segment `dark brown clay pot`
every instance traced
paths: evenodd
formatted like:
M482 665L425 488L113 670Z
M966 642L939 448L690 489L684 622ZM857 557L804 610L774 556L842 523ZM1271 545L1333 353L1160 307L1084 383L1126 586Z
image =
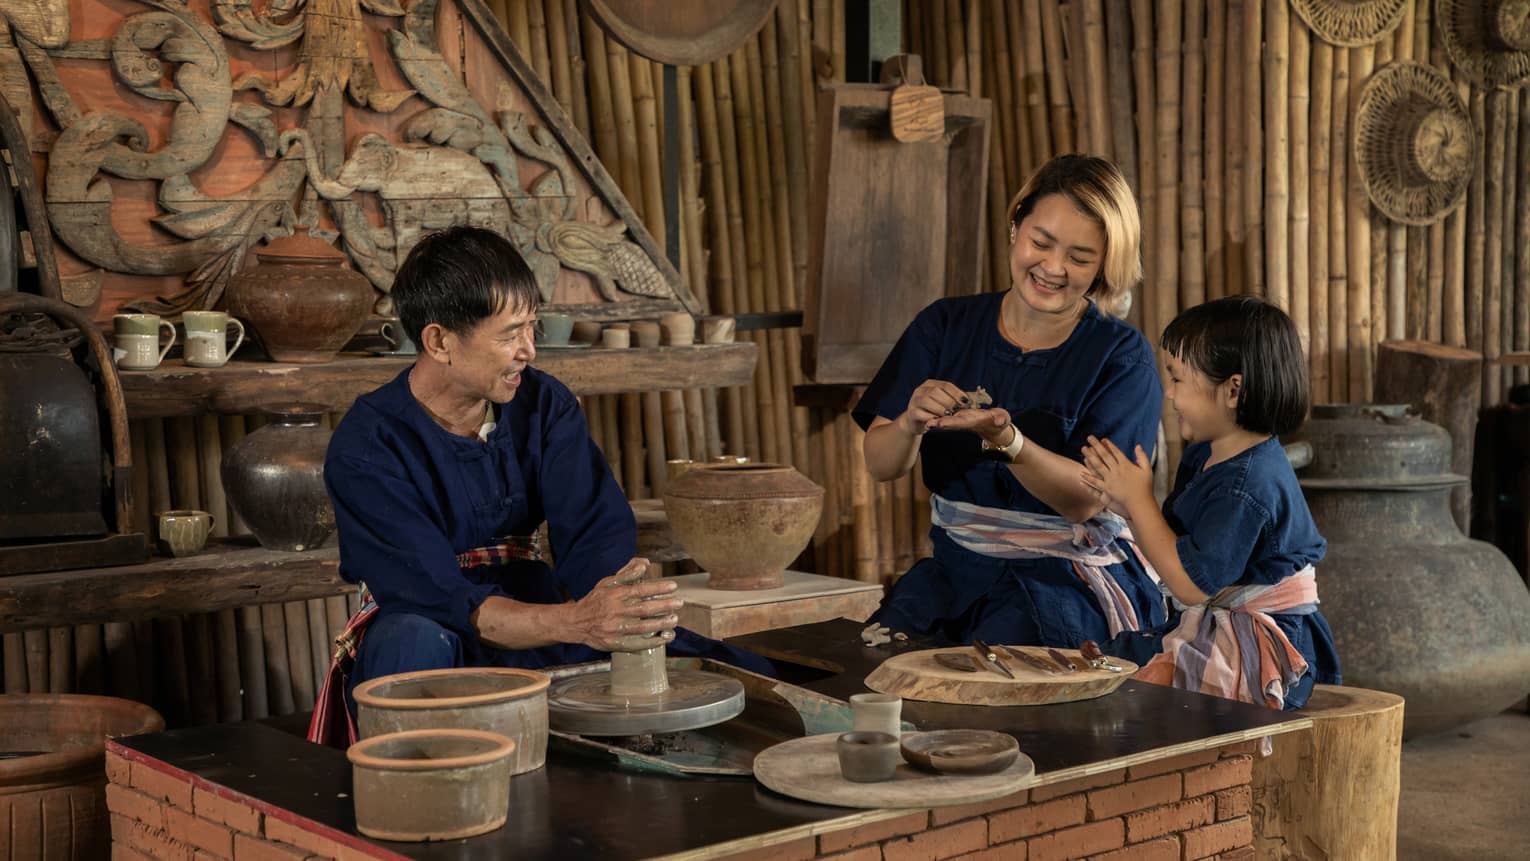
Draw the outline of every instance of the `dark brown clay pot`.
M106 738L163 731L164 721L151 707L123 699L98 696L55 694L14 694L0 696L0 858L94 859L107 857L111 851L110 821L105 801L104 743Z
M710 573L710 588L738 590L780 588L785 569L810 542L822 512L824 490L788 465L768 464L724 464L689 470L668 484L664 497L666 513L675 536L699 566Z
M220 471L229 503L265 548L295 552L319 547L335 529L335 515L323 482L323 463L331 432L320 423L321 413L315 408L298 405L274 412L270 422L224 452Z
M547 689L551 678L542 672L515 668L462 668L411 672L375 678L357 686L353 694L358 707L359 732L363 738L416 729L481 729L508 737L516 743L510 774L521 774L544 766L548 737Z
M509 809L510 764L516 743L500 734L475 730L446 730L430 729L387 734L363 740L350 747L346 754L352 764L356 824L361 833L379 839L401 841L456 840L486 833L504 825Z
M228 312L249 324L273 361L304 363L327 363L358 332L370 313L377 296L368 278L345 266L347 256L325 242L300 231L291 236L279 238L254 253L259 263L242 271L229 282L226 298Z
M1404 732L1409 738L1437 732L1497 713L1530 693L1530 596L1509 560L1492 545L1463 536L1452 517L1449 494L1467 478L1451 473L1451 438L1442 428L1409 415L1401 405L1317 405L1305 433L1314 451L1313 462L1298 473L1316 524L1329 543L1327 555L1317 566L1321 608L1332 628L1345 684L1399 694L1405 698Z

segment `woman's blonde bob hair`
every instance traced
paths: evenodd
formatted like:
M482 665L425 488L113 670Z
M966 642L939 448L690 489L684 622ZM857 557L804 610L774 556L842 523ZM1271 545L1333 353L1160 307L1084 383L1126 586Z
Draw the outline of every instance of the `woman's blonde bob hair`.
M1078 154L1068 154L1053 158L1031 176L1009 205L1010 224L1016 229L1034 209L1038 201L1053 194L1064 194L1082 211L1103 227L1106 243L1100 274L1087 293L1104 312L1122 314L1130 305L1130 291L1142 281L1140 216L1136 201L1123 175L1113 163L1101 158Z

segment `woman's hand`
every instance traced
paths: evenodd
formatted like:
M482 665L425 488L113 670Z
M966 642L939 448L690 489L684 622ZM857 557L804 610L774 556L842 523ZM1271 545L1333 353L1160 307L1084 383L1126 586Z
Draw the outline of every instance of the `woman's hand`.
M1096 494L1101 503L1116 514L1130 518L1133 510L1141 511L1144 505L1152 507L1154 503L1152 492L1153 471L1148 456L1140 445L1135 447L1135 462L1128 459L1110 439L1102 440L1090 435L1083 452L1087 470L1080 474L1083 484Z
M926 429L959 430L969 430L977 434L991 445L1000 447L1014 440L1012 434L1019 431L1010 429L1011 421L1010 414L1004 408L991 408L987 409L962 409L948 416L937 417L927 422Z
M916 437L922 435L928 428L940 426L930 423L946 416L961 405L965 397L963 390L951 382L931 379L920 384L911 395L907 409L895 422L905 434Z

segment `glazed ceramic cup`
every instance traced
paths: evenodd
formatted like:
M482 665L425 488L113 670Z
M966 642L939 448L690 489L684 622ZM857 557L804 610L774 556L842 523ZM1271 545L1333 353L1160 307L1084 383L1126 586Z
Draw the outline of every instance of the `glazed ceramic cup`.
M842 776L848 781L865 783L885 781L892 778L901 759L898 740L889 734L876 732L851 732L839 735L836 745Z
M894 695L879 693L861 693L850 696L853 720L853 729L857 732L876 732L885 733L897 740L901 734L901 698Z
M118 368L129 370L152 370L157 367L176 341L175 327L155 314L118 314L113 317L114 343L114 362ZM169 331L169 341L161 345L160 331Z
M537 343L550 346L566 346L569 342L572 334L574 323L573 319L570 315L561 313L545 313L538 316L538 320L541 326L541 335Z
M158 525L159 547L165 552L176 557L194 555L203 549L214 522L213 516L206 511L194 510L173 510L159 513L157 517Z
M185 364L196 367L220 367L227 363L229 356L238 349L245 337L245 329L243 323L220 311L187 311L182 314L186 336L184 348ZM232 347L228 345L228 332L230 325L236 329L237 335Z
M417 346L404 331L401 324L397 322L391 321L382 324L379 331L384 340L389 344L393 352L404 354L417 354Z

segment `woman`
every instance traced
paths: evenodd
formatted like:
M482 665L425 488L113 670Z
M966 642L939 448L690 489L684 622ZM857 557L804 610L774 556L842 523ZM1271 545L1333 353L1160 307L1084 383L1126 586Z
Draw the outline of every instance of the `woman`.
M942 299L923 310L899 340L853 413L866 432L864 449L870 473L883 482L904 475L922 452L924 481L932 493L934 557L920 561L896 583L876 617L882 624L961 643L977 637L991 642L1074 647L1087 638L1105 644L1117 634L1161 624L1166 616L1158 588L1129 541L1117 540L1125 521L1107 512L1082 481L1082 450L1091 434L1153 449L1163 393L1150 346L1142 334L1111 315L1141 278L1139 215L1126 181L1112 164L1099 158L1068 154L1043 165L1010 204L1010 288L1002 293ZM993 400L988 409L968 398L981 387Z

